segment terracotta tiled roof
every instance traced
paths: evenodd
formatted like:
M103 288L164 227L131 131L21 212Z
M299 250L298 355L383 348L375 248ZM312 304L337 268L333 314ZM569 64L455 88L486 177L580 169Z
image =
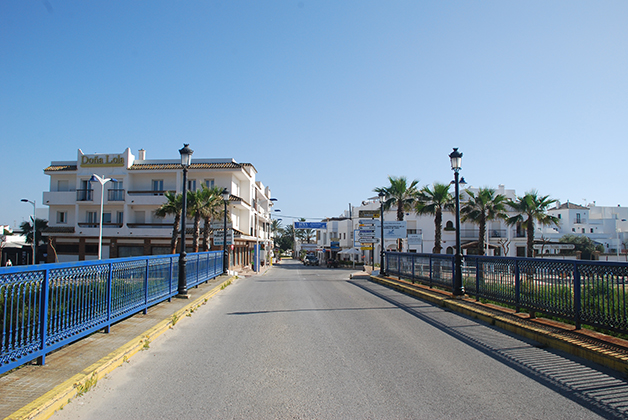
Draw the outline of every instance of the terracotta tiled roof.
M190 170L195 169L238 169L246 167L253 167L253 165L249 163L221 162L216 163L192 163L189 168ZM133 164L128 170L181 170L181 165L177 163L162 163L152 164L146 163L148 164Z
M77 165L52 165L44 169L45 172L62 171L76 171L77 169Z
M566 202L561 205L556 207L555 210L562 209L571 209L586 210L590 210L588 209L590 208L579 205L568 202Z

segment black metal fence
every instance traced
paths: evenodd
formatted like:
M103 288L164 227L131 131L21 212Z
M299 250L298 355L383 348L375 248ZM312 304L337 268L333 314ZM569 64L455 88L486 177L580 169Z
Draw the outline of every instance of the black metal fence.
M574 322L579 329L583 324L628 334L628 263L501 257L477 256L465 256L463 260L463 283L466 293L478 299L486 299L514 307L518 311L525 309L531 312L539 312ZM386 274L442 288L452 291L455 266L453 255L386 252Z

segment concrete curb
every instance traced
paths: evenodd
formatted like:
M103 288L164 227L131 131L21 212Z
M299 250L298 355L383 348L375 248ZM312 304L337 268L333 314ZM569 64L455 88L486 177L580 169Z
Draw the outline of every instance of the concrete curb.
M601 339L597 343L593 339L572 329L549 326L535 320L519 318L515 315L506 313L500 314L498 310L491 310L476 302L465 299L459 299L433 291L413 287L394 280L377 276L370 276L371 281L420 299L479 320L526 338L536 341L541 344L585 359L610 368L628 376L628 348L624 352L612 348L620 346L610 344L605 346Z
M148 348L149 343L171 328L188 314L192 313L234 280L237 276L232 276L184 307L175 312L169 317L109 354L40 397L8 416L4 420L23 419L47 419L77 396L81 395L97 385L98 381L127 361L138 352Z

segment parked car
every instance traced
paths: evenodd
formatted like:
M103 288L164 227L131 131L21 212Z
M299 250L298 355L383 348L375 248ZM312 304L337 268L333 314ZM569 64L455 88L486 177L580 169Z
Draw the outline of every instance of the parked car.
M309 266L318 266L319 264L319 260L316 256L312 255L307 255L303 261L304 265Z

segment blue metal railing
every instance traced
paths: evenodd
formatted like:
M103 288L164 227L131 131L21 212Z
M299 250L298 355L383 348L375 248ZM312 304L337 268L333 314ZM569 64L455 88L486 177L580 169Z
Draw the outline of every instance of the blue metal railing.
M465 292L478 300L482 298L512 306L518 311L525 309L532 313L539 312L574 322L579 329L584 324L628 334L628 263L602 262L593 261L477 256L464 256L462 274ZM453 255L385 252L386 274L452 290L456 263Z
M36 359L43 365L47 353L102 329L108 330L113 323L141 311L147 312L148 307L177 295L178 277L178 254L127 258L6 268L0 268L0 313L2 320L0 327L0 374ZM219 251L187 254L187 287L192 287L223 274L223 253Z

